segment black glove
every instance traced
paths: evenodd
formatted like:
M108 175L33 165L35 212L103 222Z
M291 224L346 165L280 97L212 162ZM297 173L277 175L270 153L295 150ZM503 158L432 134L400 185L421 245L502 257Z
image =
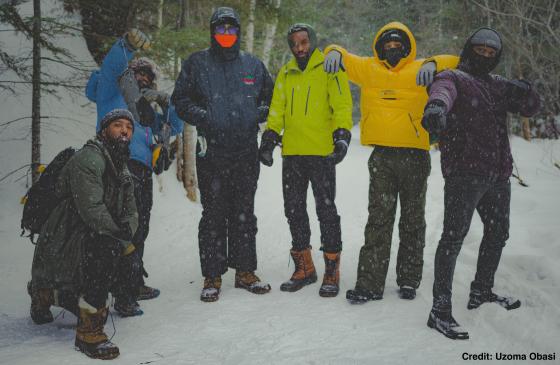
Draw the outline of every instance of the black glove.
M446 128L446 110L445 105L442 101L438 100L433 100L427 104L424 110L424 115L421 122L423 128L431 134L438 134Z
M273 158L272 156L274 148L281 143L281 138L279 134L273 130L267 129L262 135L261 141L261 145L259 149L259 158L260 162L267 166L272 166L273 162Z
M147 99L142 97L136 102L136 108L139 118L139 122L142 126L147 127L152 127L156 118L155 112Z
M168 150L165 146L157 145L156 146L153 151L153 160L155 160L155 163L153 163L153 170L156 175L160 174L164 171L168 170L171 164L171 159L170 159ZM159 149L159 154L157 153Z
M260 124L266 122L269 111L269 108L270 107L262 105L264 106L260 106L257 108L258 114L258 118L257 123Z
M507 82L508 89L507 92L507 97L514 100L518 100L524 97L528 94L531 89L531 84L524 80L518 79L520 80L511 80Z
M336 165L342 161L345 158L351 138L351 133L348 129L340 128L333 132L333 136L334 150L331 154L327 156L327 160Z

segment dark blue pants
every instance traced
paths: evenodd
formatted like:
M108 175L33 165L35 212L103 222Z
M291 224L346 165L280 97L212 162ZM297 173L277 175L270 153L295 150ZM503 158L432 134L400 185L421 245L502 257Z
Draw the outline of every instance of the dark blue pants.
M203 210L201 219L199 223L199 250L202 274L205 277L215 277L223 275L229 267L242 271L255 271L257 267L256 246L257 219L254 213L254 201L260 169L256 149L236 158L208 156L204 157L197 157L197 172Z
M445 179L444 198L444 223L443 232L436 252L434 268L433 309L442 312L451 312L452 284L456 261L465 237L469 230L474 211L478 212L484 226L484 232L479 251L475 280L471 284L471 290L488 291L494 286L494 276L500 261L502 250L509 236L509 223L511 188L509 179L499 179L490 177L466 175L448 177Z
M310 182L315 200L316 212L319 220L321 236L321 249L328 253L336 253L342 250L340 217L337 213L335 202L336 188L336 173L335 166L322 156L284 156L282 170L282 177L284 204L284 208L292 236L292 248L298 252L309 247L311 234L306 202L309 183Z

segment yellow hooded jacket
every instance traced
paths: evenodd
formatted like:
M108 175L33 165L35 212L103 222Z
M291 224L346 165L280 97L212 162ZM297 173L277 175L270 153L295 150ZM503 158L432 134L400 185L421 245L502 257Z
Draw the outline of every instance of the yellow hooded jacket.
M444 55L436 56L426 59L416 59L416 43L413 34L404 24L397 22L391 22L380 29L376 35L372 45L373 57L362 57L352 54L340 46L332 45L325 49L325 54L334 49L342 53L343 63L350 80L361 87L361 96L360 107L361 111L360 130L360 137L362 145L374 145L413 148L429 150L429 135L421 125L423 110L428 99L428 94L425 87L416 85L416 76L421 66L427 62L432 61L436 63L437 72L450 68L456 68L459 58L455 56ZM385 60L380 60L375 48L375 45L382 34L388 29L398 29L406 33L409 37L411 49L407 57L403 58L395 67L391 67Z
M324 55L319 49L315 49L304 71L300 70L294 57L281 68L276 79L274 90L267 121L267 128L273 130L279 134L284 130L282 141L282 155L306 155L325 156L333 152L333 141L332 134L334 130L341 128L350 130L352 126L352 101L346 73L341 71L334 74L327 74L323 69Z

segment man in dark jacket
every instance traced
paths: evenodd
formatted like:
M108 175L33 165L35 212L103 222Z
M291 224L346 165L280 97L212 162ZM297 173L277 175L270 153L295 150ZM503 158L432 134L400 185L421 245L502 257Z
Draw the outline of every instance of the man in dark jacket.
M254 214L254 201L259 173L257 134L258 124L266 120L272 92L273 84L270 75L262 62L253 56L240 51L240 24L238 15L231 8L221 7L212 15L210 23L211 37L211 48L193 54L184 62L171 99L180 117L198 129L200 151L197 156L197 172L203 210L199 226L199 249L204 285L200 299L207 302L218 300L222 276L229 267L236 269L235 286L257 294L270 292L270 286L262 282L254 273L257 267L256 247L257 220Z
M73 307L65 307L79 316L75 344L78 349L93 358L111 359L119 355L119 348L111 343L103 331L108 312L107 299L109 290L116 275L123 256L137 255L131 242L139 221L134 196L132 179L128 170L129 146L134 127L132 115L125 109L117 109L108 113L101 121L101 127L95 140L90 141L69 160L62 170L56 185L56 194L61 201L54 209L41 229L33 260L31 292L32 296L31 317L38 324L51 322L53 318L49 308L53 305L65 305L57 302L57 291L76 293L77 302Z
M426 130L439 136L440 142L442 172L445 179L444 198L444 218L443 231L435 257L435 279L433 289L433 306L429 316L428 325L452 339L468 339L468 332L462 330L453 318L451 305L452 283L456 260L470 225L473 214L477 211L484 225L484 232L479 251L476 275L471 287L468 309L476 308L486 302L497 302L508 309L517 308L521 302L493 294L494 277L501 257L502 250L509 236L509 221L511 189L509 179L512 172L512 159L506 119L507 112L518 113L526 117L534 115L539 109L539 97L529 83L523 80L509 80L489 73L498 65L502 51L502 42L498 32L488 28L480 28L468 39L462 52L458 69L446 71L437 75L430 89L430 97L425 109L422 124Z

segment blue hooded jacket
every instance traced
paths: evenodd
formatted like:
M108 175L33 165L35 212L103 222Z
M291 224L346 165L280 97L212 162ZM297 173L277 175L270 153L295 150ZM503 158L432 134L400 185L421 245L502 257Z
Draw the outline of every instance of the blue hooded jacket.
M100 69L93 72L90 77L86 86L86 97L97 104L97 124L96 131L100 130L100 121L106 113L112 110L121 108L128 109L127 105L120 90L118 82L119 78L128 67L129 61L133 58L134 54L126 45L124 39L120 38L112 47L104 59ZM171 128L171 135L176 135L182 132L183 128L183 122L178 116L173 105L170 105L164 112L164 114L156 113L156 119L152 127L142 126L138 121L134 121L134 131L130 146L131 159L136 160L152 170L152 147L154 144L154 135L159 133L164 122L168 122Z

